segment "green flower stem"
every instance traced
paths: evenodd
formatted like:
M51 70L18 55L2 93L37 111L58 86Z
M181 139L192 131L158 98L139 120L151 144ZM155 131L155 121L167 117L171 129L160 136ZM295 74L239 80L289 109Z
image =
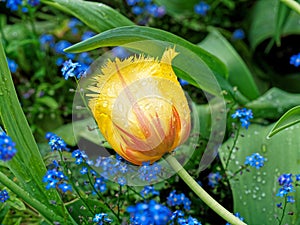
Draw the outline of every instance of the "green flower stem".
M176 172L183 180L194 192L197 196L219 215L228 222L233 225L246 225L245 223L240 220L227 210L215 200L197 183L187 172L182 166L173 156L169 154L165 159Z
M64 173L68 175L69 176L69 180L76 193L82 201L83 205L90 211L93 216L95 213L89 206L85 200L87 198L84 198L81 194L80 190L77 187L74 181L72 172L69 169L64 159L61 151L58 151L60 156L60 158L63 164ZM68 172L69 171L71 172Z
M120 223L121 221L118 214L113 210L102 195L103 194L100 194L98 190L97 190L94 185L95 181L94 183L91 178L89 173L87 173L88 178L89 182L91 185L94 191L98 197L100 199L101 199L104 204L107 208L108 209L110 210L117 219ZM91 167L88 165L87 165L89 168L91 171Z
M285 195L285 200L282 213L280 220L277 216L277 219L279 223L278 225L281 225L283 221L285 214L285 213L287 206L287 195Z
M293 0L281 0L281 2L285 4L293 10L299 14L300 14L300 5L297 1Z
M225 173L227 170L228 166L231 159L231 156L235 147L236 147L236 144L238 139L241 126L240 125L237 129L234 139L233 144L229 152L228 159L227 157L226 163L224 169Z
M76 224L76 223L73 219L69 218L71 222L72 223L67 223L66 219L58 215L52 210L50 209L39 201L37 200L31 195L7 177L4 173L0 172L0 179L1 183L12 191L25 201L26 203L35 209L51 224L54 222L58 222L61 224Z

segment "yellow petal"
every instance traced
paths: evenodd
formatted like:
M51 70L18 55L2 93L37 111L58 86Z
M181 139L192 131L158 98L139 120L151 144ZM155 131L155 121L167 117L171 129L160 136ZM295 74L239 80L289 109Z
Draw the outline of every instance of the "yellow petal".
M144 162L148 161L153 162L161 158L164 154L173 150L187 139L190 131L190 111L183 91L171 66L171 61L177 54L174 49L167 49L164 53L160 61L151 57L146 57L142 55L138 57L131 57L122 61L118 58L114 61L108 61L105 67L102 68L101 73L95 78L96 82L95 86L88 88L94 93L90 95L89 105L101 132L116 152L129 161L135 164L140 165Z

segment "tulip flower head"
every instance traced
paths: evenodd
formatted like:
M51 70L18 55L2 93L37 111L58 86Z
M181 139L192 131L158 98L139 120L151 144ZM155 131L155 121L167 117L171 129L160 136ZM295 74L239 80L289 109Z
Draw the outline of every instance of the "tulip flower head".
M190 134L191 124L190 111L186 97L179 83L171 65L172 59L178 55L174 48L168 48L163 54L160 61L155 58L142 55L138 56L132 56L123 60L117 58L113 61L109 60L104 67L101 68L101 72L95 76L95 83L88 89L94 93L88 94L89 100L89 106L101 132L113 149L124 158L134 164L140 165L144 162L148 162L152 163L160 159L164 154L172 151L186 140Z

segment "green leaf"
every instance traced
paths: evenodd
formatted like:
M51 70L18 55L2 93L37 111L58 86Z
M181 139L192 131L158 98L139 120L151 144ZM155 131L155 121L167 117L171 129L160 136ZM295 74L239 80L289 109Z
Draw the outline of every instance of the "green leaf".
M252 167L242 173L237 173L230 181L230 185L232 190L234 202L234 212L239 212L241 216L245 218L245 222L250 225L254 224L267 225L279 224L274 215L281 216L282 210L275 205L285 200L276 195L280 187L277 180L279 175L286 173L299 174L300 151L299 147L300 143L299 134L300 136L300 123L289 128L284 132L278 133L273 139L267 139L266 137L273 125L267 127L253 124L247 130L242 129L242 136L240 135L237 140L236 149L233 153L228 168L232 173L236 172L244 163L246 158L254 153L258 153L267 159L262 168L258 169ZM294 212L294 216L285 215L284 220L282 224L299 224L300 210L299 212L300 192L296 186L295 191L290 193L296 200L294 204L288 204L286 212ZM222 163L225 166L229 151L227 146L232 146L233 142L233 138L231 138L223 144L219 152Z
M6 24L3 28L3 32L2 34L0 33L1 38L8 40L11 44L11 41L16 40L20 40L24 41L27 38L32 37L32 34L30 34L32 28L30 23L17 23L15 24ZM38 33L42 34L43 33L49 32L50 30L54 30L58 25L60 21L57 17L53 17L52 20L35 22L34 25Z
M42 96L44 97L37 98L37 102L43 104L47 106L51 109L54 110L58 108L59 106L56 100L53 98L49 96Z
M286 6L286 5L281 2L279 2L278 5L276 16L275 30L274 37L275 41L278 47L281 43L281 35L283 28L285 25L287 21L289 14L290 16L291 9Z
M246 97L251 100L255 99L260 96L258 88L256 85L252 75L247 66L242 59L231 45L216 29L212 29L212 30L209 34L199 45L204 49L216 56L227 66L229 75L229 81L232 86L237 86L239 91Z
M19 199L15 197L14 198L10 198L8 202L7 200L7 204L8 204L15 209L19 211L23 211L26 210L26 207L23 202Z
M285 4L293 10L299 14L300 14L300 4L299 0L298 1L297 3L297 0L281 0L281 2Z
M272 137L272 136L281 131L295 124L300 122L300 105L291 109L284 114L278 121L271 130L269 134L268 133L268 138Z
M223 63L217 58L201 48L171 33L157 29L148 27L132 26L122 27L113 29L99 34L89 39L74 45L66 49L67 52L80 52L92 50L101 47L114 46L118 46L122 45L123 47L141 51L145 53L156 57L161 56L163 51L168 47L176 46L176 50L183 53L175 58L172 64L178 70L186 74L184 78L192 84L208 92L218 95L220 94L220 89L219 84L223 90L224 89L233 94L232 86L223 78L227 76L227 70ZM181 78L182 73L176 74Z
M6 61L6 57L1 42L0 43L0 114L1 120L7 133L16 144L17 153L12 160L10 160L7 164L9 168L16 177L20 186L32 197L28 199L35 199L38 205L43 205L47 210L40 213L50 221L58 221L65 216L69 215L66 209L50 204L50 200L55 200L58 205L63 203L58 194L55 190L45 191L45 186L42 179L46 172L46 168L41 156L38 148L24 114L23 112L15 90L10 72ZM68 218L70 222L73 219ZM15 194L19 195L22 193L17 193ZM16 187L16 190L21 190ZM2 179L0 182L4 182ZM39 211L39 208L35 209ZM53 216L55 214L58 216Z
M253 50L261 43L267 39L274 37L275 33L275 26L277 7L280 1L276 0L265 0L263 1L257 1L251 13L251 25L249 31L249 35L248 35L251 47ZM292 34L300 34L300 29L299 22L300 15L292 11L284 24L281 30L281 36ZM276 23L279 25L279 22ZM284 22L284 15L283 20Z
M72 15L78 18L96 32L100 32L117 27L124 26L134 25L134 23L124 16L117 11L106 5L101 3L87 1L77 0L42 0L40 1Z
M281 116L288 110L295 106L300 105L300 94L295 94L283 91L283 90L276 88L272 88L269 90L263 95L259 98L247 104L246 105L247 108L251 108L255 117L258 118L273 119L277 119Z

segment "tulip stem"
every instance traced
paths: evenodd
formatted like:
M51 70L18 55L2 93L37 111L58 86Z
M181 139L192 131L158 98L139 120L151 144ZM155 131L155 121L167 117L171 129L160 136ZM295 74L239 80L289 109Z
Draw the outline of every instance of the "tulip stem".
M165 159L176 172L189 187L193 190L195 194L213 210L224 219L228 222L233 225L246 225L245 223L240 220L221 205L214 199L196 182L187 172L177 160L170 153Z

